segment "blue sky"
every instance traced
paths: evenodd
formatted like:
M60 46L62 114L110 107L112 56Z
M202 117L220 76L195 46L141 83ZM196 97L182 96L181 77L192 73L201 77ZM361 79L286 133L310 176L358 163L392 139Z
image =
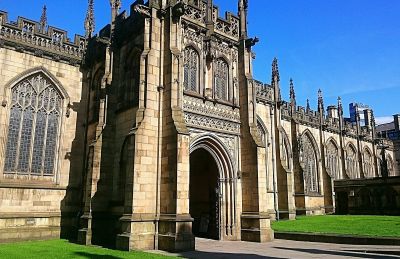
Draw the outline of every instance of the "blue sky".
M387 117L400 112L400 1L394 0L285 0L279 1L265 0L249 0L249 35L260 37L260 42L254 49L256 56L254 63L254 77L262 81L270 82L270 68L273 57L279 58L282 92L285 99L288 99L289 77L294 80L298 104L306 105L306 98L310 99L312 108L316 108L318 88L322 88L326 104L336 104L337 96L341 96L345 104L355 101L370 105L374 109L376 117ZM74 33L83 34L83 22L87 6L87 0L25 0L21 1L11 0L0 0L0 9L8 12L12 21L19 15L36 20L40 18L42 5L48 4L48 24L68 30L72 39ZM109 0L95 0L96 30L100 29L110 20ZM227 10L237 13L237 0L213 0L220 8L220 16ZM123 9L129 10L129 6L133 1L123 1Z

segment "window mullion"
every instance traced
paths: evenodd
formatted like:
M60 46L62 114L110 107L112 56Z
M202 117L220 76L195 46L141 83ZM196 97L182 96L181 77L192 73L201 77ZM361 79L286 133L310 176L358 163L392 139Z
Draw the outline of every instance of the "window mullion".
M19 130L17 141L17 148L15 166L15 173L19 174L18 173L19 156L21 149L20 151L21 145L21 136L23 128L23 123L25 115L24 102L25 104L25 95L22 99L21 112Z
M45 127L44 136L43 147L41 159L41 175L44 176L45 168L45 162L44 164L45 158L45 154L47 146L47 139L48 127L49 113L46 109L46 118Z
M37 116L38 108L37 110L38 104L38 94L37 96L35 104L35 105L33 108L34 112L33 114L33 118L31 134L31 139L30 152L28 162L29 160L28 168L28 172L31 178L32 174L32 163L34 148L36 129ZM32 96L31 97L32 99Z

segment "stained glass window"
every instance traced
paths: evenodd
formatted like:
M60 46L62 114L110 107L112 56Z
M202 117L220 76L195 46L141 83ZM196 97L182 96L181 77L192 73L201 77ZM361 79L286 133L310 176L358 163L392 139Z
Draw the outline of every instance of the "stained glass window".
M187 47L184 52L184 89L188 91L199 92L199 55L195 49L191 47Z
M314 146L311 141L310 137L304 134L301 139L301 157L303 173L305 185L305 193L316 193L319 191L318 178L318 165L316 153Z
M52 83L40 72L29 77L12 87L11 92L11 105L4 170L6 174L45 175L54 175L55 169L56 152L60 120L62 97Z
M364 156L364 175L366 178L370 178L374 177L374 171L372 155L371 155L370 151L366 150L365 149Z
M332 140L327 144L326 155L326 166L327 172L332 179L336 180L340 179L340 175L339 156L339 152L337 147Z
M346 168L347 174L350 179L354 179L358 178L357 165L357 157L356 152L354 147L350 146L349 146L347 150L346 163Z
M228 65L226 61L220 58L215 61L214 66L214 94L216 99L227 100L228 100L228 92L229 76L229 72Z

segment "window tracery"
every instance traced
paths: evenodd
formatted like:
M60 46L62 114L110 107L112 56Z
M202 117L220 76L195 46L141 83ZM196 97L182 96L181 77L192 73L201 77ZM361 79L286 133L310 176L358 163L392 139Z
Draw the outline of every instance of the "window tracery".
M187 47L184 52L184 89L187 91L199 92L199 70L200 72L199 65L199 55L197 51L192 47Z
M388 175L391 176L396 176L394 168L394 165L393 160L389 154L387 157L387 161Z
M55 172L56 152L58 141L58 135L60 128L60 121L62 106L62 97L50 80L40 73L31 76L25 79L11 88L11 104L8 134L6 147L4 171L7 174L14 174L52 176Z
M355 179L358 177L357 166L357 155L354 147L353 146L349 146L347 150L346 164L346 168L347 174L350 179Z
M220 58L215 61L214 66L214 95L216 99L219 99L227 101L229 100L229 94L228 90L229 80L229 68L227 63L224 59Z
M339 162L339 154L337 146L332 142L334 141L329 141L326 151L326 167L327 171L331 178L336 179L334 180L340 179L340 172L339 167L340 169Z
M305 185L304 189L305 193L315 193L319 192L318 179L318 164L316 152L314 146L311 141L310 137L304 134L301 139L300 157L300 161L302 165L304 179Z
M370 178L374 177L373 163L372 156L370 152L371 151L365 150L364 153L364 175L366 178Z
M265 131L263 126L262 125L258 120L257 123L257 129L258 133L261 138L262 142L266 145L266 131Z

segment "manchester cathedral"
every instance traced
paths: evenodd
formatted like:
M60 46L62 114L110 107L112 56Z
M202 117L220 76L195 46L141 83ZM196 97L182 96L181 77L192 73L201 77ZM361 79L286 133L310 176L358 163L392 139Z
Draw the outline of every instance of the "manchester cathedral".
M107 245L123 250L142 250L157 249L171 251L194 250L196 237L235 241L266 242L275 239L270 223L275 220L295 220L296 215L315 215L336 213L339 199L334 187L336 182L384 178L389 180L398 176L399 142L377 136L373 111L369 108L357 113L353 119L344 117L344 106L339 97L336 104L325 106L322 91L318 91L318 110L296 105L295 81L283 80L290 89L290 100L282 100L278 60L272 60L270 83L253 79L253 48L259 40L248 35L248 0L238 0L238 10L222 18L212 0L136 0L127 11L121 11L121 0L110 0L111 22L95 34L94 0L89 0L84 26L86 35L70 38L65 30L48 25L45 7L39 21L18 17L17 21L9 20L7 11L0 12L0 242L68 237L79 243ZM400 187L390 201L400 204ZM355 196L354 191L348 191L347 196Z

